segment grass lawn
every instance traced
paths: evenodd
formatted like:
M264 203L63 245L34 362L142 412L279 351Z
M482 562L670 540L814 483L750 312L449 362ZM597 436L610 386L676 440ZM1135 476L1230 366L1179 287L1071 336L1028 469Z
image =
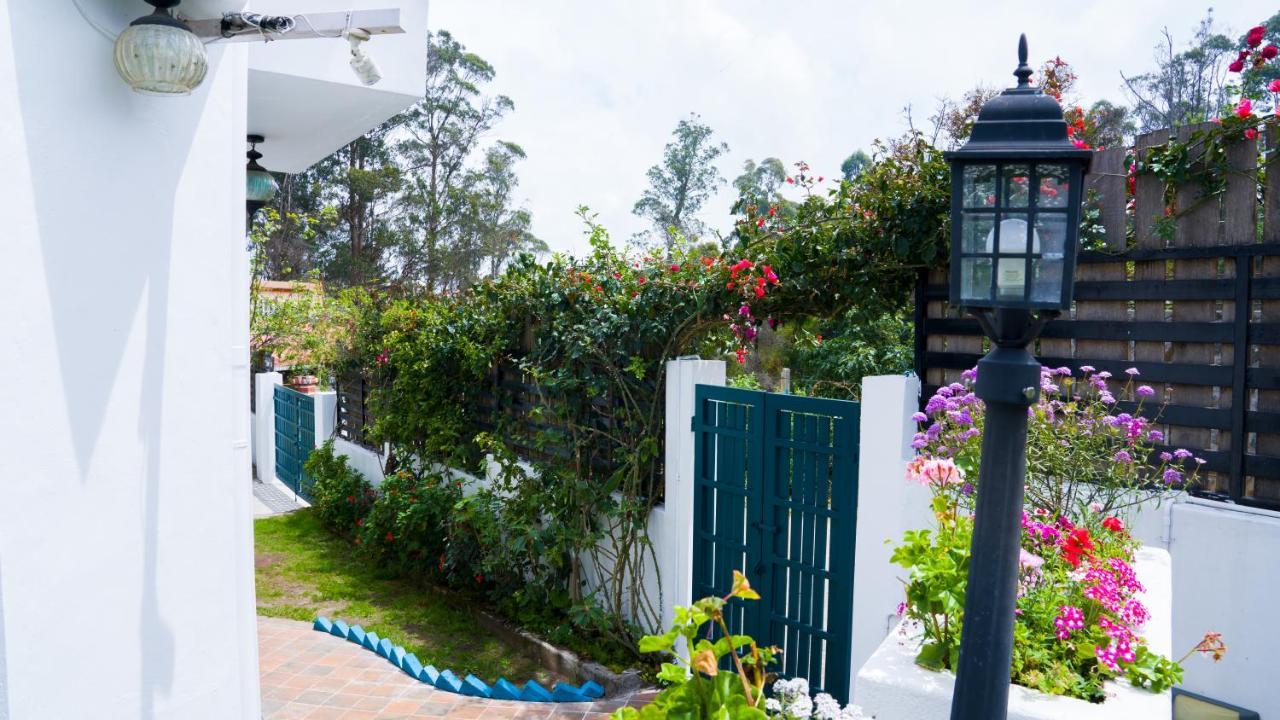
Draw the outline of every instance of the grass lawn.
M460 678L471 672L489 683L503 675L518 685L531 678L546 683L556 679L527 657L517 654L472 620L469 612L419 584L386 577L356 554L353 547L329 533L310 509L255 521L257 611L259 615L311 621L319 614L360 626L407 648L425 664L453 670Z

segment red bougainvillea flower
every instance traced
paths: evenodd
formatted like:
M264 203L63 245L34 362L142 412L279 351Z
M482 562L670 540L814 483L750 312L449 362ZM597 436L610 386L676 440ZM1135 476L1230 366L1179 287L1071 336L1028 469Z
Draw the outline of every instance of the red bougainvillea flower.
M754 289L754 293L757 298L763 298L766 293L763 286L757 285L758 286Z
M354 496L348 496L346 501L350 504L354 504L355 501Z
M362 518L357 520L356 525L362 527L364 524L364 519Z
M394 541L394 537L392 533L391 532L387 532L385 536L386 542L390 542Z
M763 228L765 224L765 218L766 217L762 216L758 219L756 224L757 228Z
M821 344L823 341L823 336L819 334L820 335L816 335L815 340L816 344Z
M475 583L480 585L483 581L483 575L478 573L474 576Z
M678 272L680 269L680 265L678 264L672 264L668 269L672 272Z
M1248 118L1252 113L1252 104L1250 98L1242 98L1235 109L1236 116L1240 118Z
M1265 26L1259 25L1250 29L1246 35L1246 44L1250 47L1256 47L1261 44L1265 34Z
M726 283L726 289L732 290L735 286L735 284L731 281Z
M647 278L646 278L642 276L638 278L638 284L643 285L647 283Z
M1244 132L1245 137L1250 140L1256 139L1258 135L1257 128L1247 128Z
M1261 52L1262 57L1266 59L1273 59L1279 55L1280 55L1280 48L1273 44L1269 44L1262 49Z
M1086 528L1078 527L1065 536L1061 546L1063 558L1075 568L1079 568L1082 557L1087 557L1094 548L1094 544Z
M1120 533L1124 531L1124 523L1119 518L1112 516L1103 519L1102 526L1111 532Z
M792 184L794 183L794 179L791 177L787 177L786 180L787 183Z
M445 560L445 554L441 553L438 560L438 568L440 572L444 572Z

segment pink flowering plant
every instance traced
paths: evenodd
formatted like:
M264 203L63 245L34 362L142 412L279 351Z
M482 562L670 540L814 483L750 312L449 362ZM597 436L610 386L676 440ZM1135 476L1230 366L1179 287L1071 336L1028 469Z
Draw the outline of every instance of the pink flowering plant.
M1028 465L1012 675L1013 682L1044 692L1100 702L1106 699L1105 682L1119 678L1159 693L1181 680L1181 664L1151 650L1141 634L1150 614L1142 599L1144 588L1132 565L1139 542L1129 533L1129 512L1137 503L1162 497L1195 481L1198 464L1189 451L1159 451L1165 437L1139 412L1154 393L1131 370L1123 387L1112 389L1109 375L1085 366L1077 376L1067 369L1043 369L1040 401L1029 410ZM983 403L973 394L974 372L969 370L962 381L939 389L916 419L922 427L914 442L920 454L907 465L906 479L929 488L935 527L907 532L891 559L906 569L906 599L898 609L922 635L917 662L925 667L954 670L958 659L973 521L973 504L983 422ZM1211 634L1193 650L1218 658L1225 649L1219 637ZM1121 399L1132 400L1135 411L1127 414L1116 407Z

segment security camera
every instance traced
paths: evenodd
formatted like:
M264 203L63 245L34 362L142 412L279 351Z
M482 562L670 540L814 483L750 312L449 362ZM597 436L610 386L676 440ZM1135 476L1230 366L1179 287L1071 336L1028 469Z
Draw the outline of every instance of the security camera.
M361 43L370 39L370 34L365 30L354 28L344 32L351 45L351 56L350 64L358 79L366 86L371 86L379 82L382 76L374 60L361 48Z

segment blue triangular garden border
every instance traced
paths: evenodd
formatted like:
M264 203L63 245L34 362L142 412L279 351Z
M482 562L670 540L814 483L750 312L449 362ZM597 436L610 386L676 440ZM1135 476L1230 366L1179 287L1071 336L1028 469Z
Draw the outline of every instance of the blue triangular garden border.
M391 664L418 680L441 690L474 697L532 702L589 702L603 696L604 688L591 680L578 686L559 681L550 691L532 679L518 686L505 678L499 678L491 685L471 674L459 679L450 669L438 670L432 665L424 666L412 653L371 631L366 631L358 625L349 626L344 622L319 616L312 622L314 630L345 639L388 660Z

